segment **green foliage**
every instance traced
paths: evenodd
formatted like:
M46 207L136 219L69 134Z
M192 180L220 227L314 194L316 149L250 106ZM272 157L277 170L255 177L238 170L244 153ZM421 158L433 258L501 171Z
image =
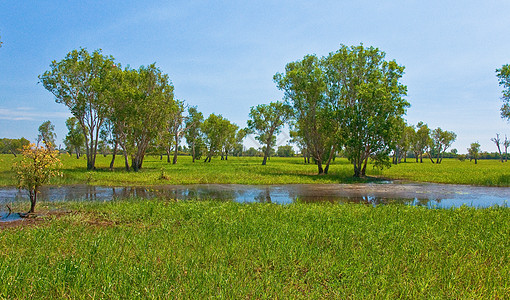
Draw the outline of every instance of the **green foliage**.
M28 140L23 137L19 139L14 139L4 138L0 139L0 153L6 154L8 153L12 154L16 157L20 152L24 146L28 146L30 143Z
M265 165L270 153L270 149L273 148L276 142L276 138L284 124L288 121L292 114L292 110L290 106L278 101L267 104L262 104L255 107L251 107L249 115L250 119L246 122L250 131L256 133L256 139L262 143L265 146L264 157L262 165Z
M59 62L53 61L50 66L50 70L43 73L39 78L44 87L55 96L55 102L65 104L77 119L85 136L85 141L87 157L87 169L94 169L97 150L99 133L106 119L109 107L109 103L107 98L108 94L104 91L109 87L110 73L116 68L113 57L103 55L100 50L96 50L90 54L84 47L78 50L74 50L68 53L64 59Z
M502 98L503 104L501 108L501 116L503 119L510 120L510 65L507 64L502 66L502 68L496 70L497 76L499 80L499 85L503 88L502 95L503 93Z
M441 163L443 158L444 153L452 144L456 140L456 135L454 132L443 130L441 128L437 128L432 131L431 138L431 143L430 147L431 153L436 155L436 163Z
M284 206L268 204L243 204L227 202L179 202L136 200L105 203L72 203L63 207L74 212L59 218L50 218L45 225L3 230L0 236L0 297L20 299L71 298L98 298L121 299L143 298L200 299L216 298L227 299L261 298L316 299L326 298L339 299L407 298L416 299L505 299L509 296L510 266L510 210L506 208L475 209L465 207L447 210L400 206L386 206L293 204Z
M200 159L202 150L204 145L201 129L202 124L204 120L202 113L198 111L196 107L188 107L188 115L185 120L185 125L186 129L185 134L186 142L190 148L193 161L193 163L196 159Z
M470 159L474 159L475 160L475 164L477 164L477 161L480 150L480 146L479 142L473 142L475 143L471 143L470 148L466 149L468 150L468 154Z
M293 157L295 154L294 148L293 147L289 145L284 145L286 146L279 146L277 152L278 157Z
M211 114L202 124L202 132L204 135L204 141L207 147L206 153L205 154L207 162L211 162L213 156L219 153L224 160L224 155L228 155L233 149L238 142L238 126L232 123L221 115Z
M56 140L56 135L54 131L55 130L55 126L49 120L44 122L40 125L38 129L39 133L38 138L38 142L42 141L44 143L45 147L50 149L54 149L56 145L55 138Z
M65 144L68 152L70 153L75 152L77 160L81 155L81 149L84 145L85 137L77 119L75 117L71 117L66 120L66 126L68 130L68 134L66 136L64 140L64 144Z

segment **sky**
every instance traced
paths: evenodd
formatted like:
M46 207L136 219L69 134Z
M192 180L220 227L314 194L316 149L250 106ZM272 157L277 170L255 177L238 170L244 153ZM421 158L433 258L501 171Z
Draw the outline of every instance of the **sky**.
M4 42L0 50L0 137L36 139L39 125L48 119L54 124L58 142L62 141L67 133L64 121L71 115L65 105L56 103L54 97L38 81L38 76L46 71L53 60L61 61L69 51L83 47L89 50L102 49L103 54L111 55L124 66L129 65L133 68L154 63L172 79L176 97L196 107L207 116L211 113L221 114L241 127L245 127L250 107L282 99L283 94L273 82L274 73L283 72L287 63L301 59L308 54L323 56L339 49L341 44L373 46L385 52L387 60L393 60L406 67L402 82L408 89L407 101L411 104L405 117L409 124L427 123L431 129L438 127L457 133L457 141L451 146L463 154L472 142L478 141L483 151L498 151L490 139L498 133L510 136L510 124L500 117L502 88L498 84L495 70L510 62L510 1L500 1L286 1L40 1L0 1L0 41ZM287 134L279 136L279 144L285 144ZM248 138L245 145L255 145L252 138Z

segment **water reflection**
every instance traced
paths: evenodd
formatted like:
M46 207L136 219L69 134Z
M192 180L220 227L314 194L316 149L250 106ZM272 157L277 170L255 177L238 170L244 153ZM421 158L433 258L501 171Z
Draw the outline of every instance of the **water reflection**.
M57 187L44 187L39 196L40 201L57 201L80 200L107 201L114 199L122 199L134 197L143 198L157 198L173 199L182 201L191 199L204 200L218 200L227 201L287 204L294 202L312 203L319 202L344 203L359 203L367 205L386 205L395 203L431 207L457 207L463 205L482 207L497 205L507 205L507 199L510 199L510 188L482 187L436 184L369 183L365 184L338 184L316 185L311 184L289 185L252 186L244 185L226 185L214 184L181 186L175 185L148 187L111 187L80 185ZM0 212L4 210L5 204L21 201L28 201L28 196L25 192L12 188L0 188Z

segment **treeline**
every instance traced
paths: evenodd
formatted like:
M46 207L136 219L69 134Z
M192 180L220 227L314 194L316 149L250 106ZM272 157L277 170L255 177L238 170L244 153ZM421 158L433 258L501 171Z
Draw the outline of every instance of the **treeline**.
M415 125L407 124L404 117L409 104L403 97L407 95L407 87L400 82L405 68L394 61L385 61L385 53L374 47L366 47L362 45L349 47L341 44L340 49L326 56L306 55L300 60L286 64L284 72L275 74L273 78L277 88L284 92L284 100L251 107L246 129L242 128L218 114L211 114L206 119L198 109L174 97L174 88L168 76L153 64L135 69L121 66L112 56L103 55L99 49L91 53L84 49L71 51L63 60L51 63L50 70L39 76L41 84L55 96L56 102L66 105L74 116L65 122L69 132L64 141L67 148L78 156L86 154L88 169L94 169L97 153L112 153L111 169L118 154L122 156L126 169L139 170L147 153L166 155L168 162L177 163L181 140L185 139L188 152L194 160L201 159L208 163L216 155L226 160L232 155L263 156L263 165L270 156L294 156L292 146L286 145L275 153L276 137L286 123L290 128L291 142L298 146L306 162L315 162L319 174L328 173L331 161L338 155L348 158L354 167L354 176L365 176L369 160L377 167L386 167L412 158L419 162L427 159L439 165L445 157L460 157L455 151L447 152L456 138L456 133L439 128L431 129L423 121ZM492 154L481 153L478 143L472 143L465 158L492 158ZM243 151L243 139L249 134L253 134L263 147ZM504 155L499 151L500 159Z

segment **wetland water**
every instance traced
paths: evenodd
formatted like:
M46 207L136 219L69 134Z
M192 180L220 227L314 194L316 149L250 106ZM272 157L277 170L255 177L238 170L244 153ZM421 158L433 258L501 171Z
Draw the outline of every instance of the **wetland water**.
M245 203L258 202L268 202L280 204L286 204L298 201L307 203L316 202L346 203L350 202L374 205L397 203L445 208L464 206L487 207L495 205L506 206L510 196L510 187L481 187L477 186L395 182L380 182L378 183L352 184L300 184L278 185L248 185L226 184L174 185L143 187L112 187L81 185L43 187L38 197L39 201L57 201L82 200L107 201L132 197L147 198L158 197L168 199L175 199L184 201L190 199L232 201ZM0 216L6 217L5 204L21 201L29 202L27 192L12 188L0 188Z

